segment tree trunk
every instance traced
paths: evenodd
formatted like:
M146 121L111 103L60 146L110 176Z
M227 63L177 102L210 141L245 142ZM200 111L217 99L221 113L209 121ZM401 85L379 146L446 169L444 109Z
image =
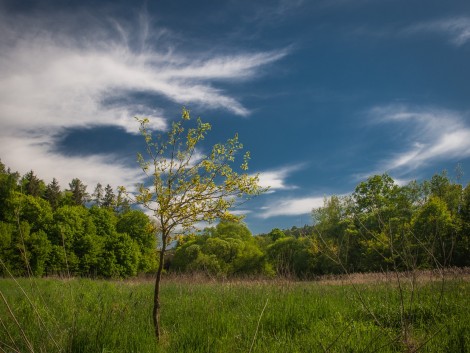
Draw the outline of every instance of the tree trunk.
M153 318L154 327L155 335L158 342L161 336L160 319L160 286L162 273L164 266L164 256L166 248L165 244L166 238L163 242L162 248L160 254L160 259L155 281L154 297Z

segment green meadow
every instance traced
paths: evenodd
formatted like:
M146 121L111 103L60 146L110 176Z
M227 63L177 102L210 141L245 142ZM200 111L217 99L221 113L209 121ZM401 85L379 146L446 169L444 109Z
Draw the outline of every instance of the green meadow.
M404 275L399 281L392 275L368 275L307 282L272 280L215 281L192 278L165 278L162 290L162 321L164 332L161 342L156 344L151 319L153 284L150 280L130 281L114 281L79 279L0 279L0 352L255 352L470 352L470 282L463 276L454 276L446 279L428 278L424 275L414 281Z

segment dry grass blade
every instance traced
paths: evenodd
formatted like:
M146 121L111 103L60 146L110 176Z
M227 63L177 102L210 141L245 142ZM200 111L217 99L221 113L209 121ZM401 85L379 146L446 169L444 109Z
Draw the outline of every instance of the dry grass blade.
M32 345L27 337L25 332L24 331L21 326L8 303L2 291L0 289L0 295L12 319L15 323L19 329L28 348L30 352L34 353L34 350Z
M250 353L252 352L256 338L258 333L261 320L268 303L269 298L268 300L267 298L264 306L258 319L258 321L256 329L252 342L249 352Z
M28 295L23 288L16 279L11 273L6 266L2 260L0 258L0 261L2 265L7 272L10 277L15 283L21 291L24 296L29 304L31 306L39 321L41 326L46 330L48 336L54 344L60 353L61 350L62 351L49 329L48 330L46 324L44 321L36 306L32 301ZM57 328L59 328L58 325ZM39 294L39 289L38 292Z
M4 330L11 342L15 347L13 347L4 342L1 342L0 340L0 349L3 351L1 352L5 351L1 348L1 344L11 350L9 351L12 352L20 352L15 342L7 328L1 317L0 318L0 322Z

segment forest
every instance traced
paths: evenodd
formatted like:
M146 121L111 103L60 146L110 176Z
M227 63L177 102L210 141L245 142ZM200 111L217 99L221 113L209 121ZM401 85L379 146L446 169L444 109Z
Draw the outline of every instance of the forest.
M470 184L465 187L442 172L427 180L399 185L387 174L373 176L358 184L351 195L325 198L323 207L312 210L312 225L284 230L275 228L266 234L253 235L245 224L223 221L213 227L188 234L174 235L173 246L167 251L165 268L167 273L202 273L209 276L224 277L248 276L281 277L308 279L327 274L335 274L470 266ZM158 265L158 251L157 226L143 211L131 204L120 189L98 184L90 195L84 183L77 178L70 181L68 189L62 189L55 178L48 185L31 171L22 176L0 162L0 276L78 276L94 278L126 278L155 272Z

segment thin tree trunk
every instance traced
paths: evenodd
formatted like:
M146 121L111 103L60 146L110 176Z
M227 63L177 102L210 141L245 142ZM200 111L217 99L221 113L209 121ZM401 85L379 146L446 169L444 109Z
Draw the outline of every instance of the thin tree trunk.
M160 259L155 281L154 297L153 318L154 327L155 335L158 342L161 336L160 319L160 286L162 273L164 266L164 256L166 248L165 244L166 238L163 242L162 248L160 254Z

